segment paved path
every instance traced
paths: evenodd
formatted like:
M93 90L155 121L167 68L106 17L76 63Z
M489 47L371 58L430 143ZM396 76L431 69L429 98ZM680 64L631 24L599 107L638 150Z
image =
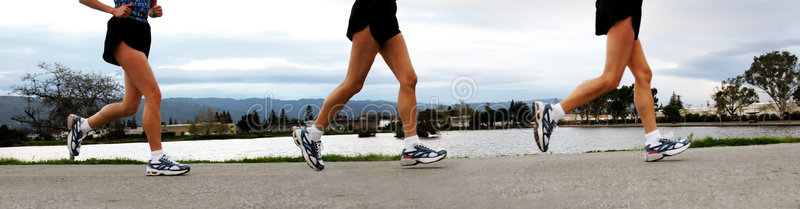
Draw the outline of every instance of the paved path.
M800 143L759 146L706 148L691 149L680 155L654 163L643 163L643 152L623 152L464 159L448 159L436 164L403 169L398 162L351 162L329 163L325 171L317 172L300 163L228 164L194 164L190 175L175 177L145 177L143 165L52 165L0 166L0 208L150 208L154 207L203 208L484 208L710 208L800 208Z

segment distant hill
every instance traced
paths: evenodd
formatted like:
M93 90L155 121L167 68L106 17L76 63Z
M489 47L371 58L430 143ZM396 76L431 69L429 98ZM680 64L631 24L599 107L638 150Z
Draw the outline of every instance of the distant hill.
M168 121L171 116L173 120L183 123L187 121L194 120L195 116L200 110L204 110L210 108L216 112L226 111L230 112L232 119L236 122L245 114L254 110L258 111L262 118L269 115L269 110L274 110L278 116L281 108L285 108L288 118L299 118L303 116L307 105L312 105L313 114L316 118L324 99L311 99L289 100L272 99L268 100L261 98L236 99L224 98L168 98L162 100L161 109L162 121ZM396 103L394 102L379 100L355 100L349 102L344 110L350 116L357 116L363 113L372 113L387 112L391 114L396 114ZM0 124L5 124L12 128L22 128L25 126L9 119L14 116L23 114L24 108L27 105L25 97L11 96L0 96ZM510 101L504 102L494 102L489 104L495 109L509 106ZM485 103L468 103L471 108L482 110ZM135 116L137 122L141 123L141 113L144 102L139 106L139 111ZM431 108L429 104L418 104L420 109ZM552 102L553 99L540 99L536 101ZM534 100L524 100L526 104L530 105Z

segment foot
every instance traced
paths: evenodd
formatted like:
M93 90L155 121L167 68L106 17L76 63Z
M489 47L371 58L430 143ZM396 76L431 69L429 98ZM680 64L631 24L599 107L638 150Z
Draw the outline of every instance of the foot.
M72 156L78 156L80 152L80 147L83 139L86 137L87 133L81 131L80 126L87 121L80 117L73 114L70 114L67 119L67 126L69 130L67 137L68 147L69 151Z
M321 158L322 146L321 137L313 137L304 129L297 129L293 131L292 136L294 138L295 144L299 147L304 158L307 164L312 168L318 171L324 169L325 165Z
M681 153L690 147L691 141L687 139L682 139L678 141L667 139L659 139L660 144L654 146L648 145L645 147L646 155L646 161L649 162L657 161L663 159L664 157L676 155Z
M542 152L546 152L548 150L550 137L553 131L557 125L558 119L556 118L551 118L552 112L551 104L547 104L540 102L535 102L534 107L534 134L537 145Z
M169 176L176 175L181 175L190 172L190 166L181 164L175 161L170 159L167 155L163 155L157 162L149 161L146 170L146 176L156 176L165 175Z
M445 158L447 154L446 150L433 150L427 147L420 143L418 143L411 149L403 149L402 153L401 164L403 166L409 166L416 165L420 163L425 164L433 163L441 160Z

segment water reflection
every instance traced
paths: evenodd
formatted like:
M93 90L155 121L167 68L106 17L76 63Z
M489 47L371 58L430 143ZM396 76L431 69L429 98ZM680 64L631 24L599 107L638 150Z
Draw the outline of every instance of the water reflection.
M532 129L510 129L505 130L455 131L442 132L440 138L422 141L432 147L447 149L450 156L485 157L508 155L540 154L533 140ZM270 138L167 142L163 144L165 151L178 159L215 160L250 158L269 156L299 156L299 150L289 136ZM640 127L600 128L580 128L562 127L557 129L553 136L550 147L551 153L581 153L592 150L629 149L641 147L644 142L644 132ZM403 141L395 138L388 133L369 138L359 138L354 135L323 136L325 145L324 154L335 154L350 155L374 153L387 154L400 154ZM800 126L779 126L774 127L671 127L661 128L662 134L678 137L685 137L692 133L698 138L709 136L715 137L800 136ZM76 159L99 158L126 158L145 160L149 158L149 149L147 143L125 143L127 144L83 145L81 155ZM39 160L68 158L67 146L37 146L35 147L22 147L0 148L0 158L14 158L22 160Z

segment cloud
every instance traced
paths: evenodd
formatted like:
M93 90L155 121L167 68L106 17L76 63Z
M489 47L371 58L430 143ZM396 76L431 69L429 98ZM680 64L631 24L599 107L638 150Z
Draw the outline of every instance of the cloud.
M707 54L693 58L681 64L680 66L673 69L664 71L666 74L691 78L701 78L716 81L720 81L734 76L743 74L750 66L753 57L761 55L772 51L789 49L790 47L800 46L800 39L789 39L787 40L775 40L763 41L740 43L731 48L711 52Z
M266 89L280 92L275 97L296 98L323 98L344 79L348 65L351 44L344 36L353 0L268 1L246 0L228 3L201 0L188 3L177 1L161 1L166 16L150 20L153 34L150 63L166 97L260 97ZM605 60L606 37L594 36L594 1L442 0L398 0L398 17L419 81L417 88L419 100L437 97L444 103L456 102L450 94L451 81L461 75L471 76L477 82L478 93L470 102L539 98L566 97L575 86L602 73ZM665 102L673 89L690 102L705 103L716 82L743 72L755 56L774 50L787 50L799 54L800 26L794 21L800 1L778 0L769 2L712 0L706 1L675 0L671 1L645 1L641 37L645 52L654 72L653 86L661 90L660 99ZM77 69L107 73L121 73L120 67L107 64L101 58L108 14L93 10L75 1L44 0L13 2L14 9L0 14L0 92L19 81L20 75L33 70L39 61L58 62ZM355 99L397 100L397 80L381 58L377 58L367 78L365 88ZM633 79L627 71L621 84L633 84ZM40 14L67 14L56 17Z
M186 64L175 66L159 66L158 69L166 69L170 68L191 71L208 71L231 70L265 70L273 68L279 68L281 67L308 70L330 70L330 67L321 66L292 62L285 58L273 57L267 57L263 58L233 58L211 59L193 60Z

